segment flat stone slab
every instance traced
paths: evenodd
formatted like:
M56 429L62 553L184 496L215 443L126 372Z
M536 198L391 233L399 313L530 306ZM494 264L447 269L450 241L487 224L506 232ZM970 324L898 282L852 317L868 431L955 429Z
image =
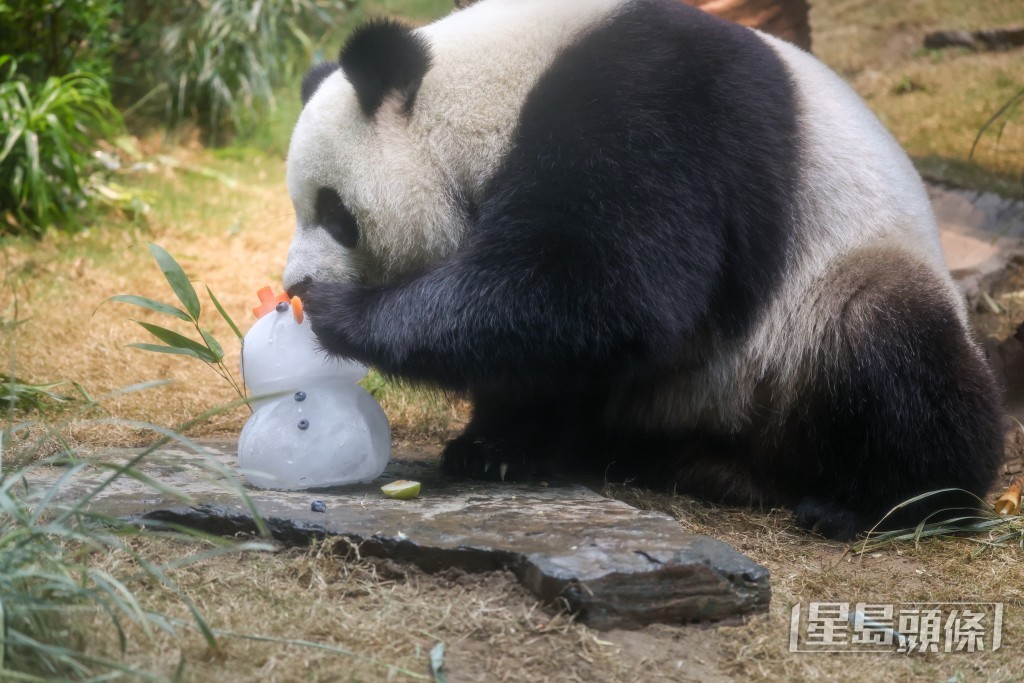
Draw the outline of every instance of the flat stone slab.
M562 604L597 629L638 627L650 623L682 623L720 620L767 609L770 600L769 571L719 540L685 533L676 521L662 513L642 511L576 484L553 482L546 485L452 481L441 475L435 463L405 458L400 450L383 476L373 483L295 493L246 487L248 498L279 542L297 546L327 536L343 537L357 545L362 556L390 557L432 571L455 567L470 571L509 569L544 602ZM146 457L139 470L188 497L187 501L123 476L93 500L93 510L143 523L158 520L183 524L217 534L255 531L254 516L230 484L232 475L238 477L234 444L203 444L201 452L170 445ZM423 484L420 498L408 501L387 499L378 487L394 479L415 479ZM86 469L64 485L60 498L77 498L107 476L100 469ZM41 471L31 482L33 488L46 486L62 474L60 467ZM105 453L107 462L121 462L140 452L126 449ZM324 501L327 512L311 511L312 500Z

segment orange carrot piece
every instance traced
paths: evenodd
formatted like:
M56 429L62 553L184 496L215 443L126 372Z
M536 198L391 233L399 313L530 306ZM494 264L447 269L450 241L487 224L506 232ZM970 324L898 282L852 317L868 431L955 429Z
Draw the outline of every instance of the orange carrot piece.
M257 295L260 301L260 305L252 309L255 316L260 318L274 310L279 302L288 302L289 298L286 292L282 292L274 296L272 287L266 286L257 291Z
M297 324L301 324L304 316L303 307L301 299L297 296L291 298L291 303L292 311Z
M994 506L997 513L1001 515L1011 515L1020 514L1022 491L1024 487L1024 477L1016 477L1002 496L997 501Z

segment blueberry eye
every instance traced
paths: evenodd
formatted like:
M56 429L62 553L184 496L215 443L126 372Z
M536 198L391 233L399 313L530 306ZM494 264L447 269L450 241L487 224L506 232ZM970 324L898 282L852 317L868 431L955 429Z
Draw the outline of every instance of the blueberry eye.
M348 248L354 248L358 242L359 232L357 221L351 212L347 209L336 191L329 188L320 188L317 192L315 209L317 223L321 226L338 242Z

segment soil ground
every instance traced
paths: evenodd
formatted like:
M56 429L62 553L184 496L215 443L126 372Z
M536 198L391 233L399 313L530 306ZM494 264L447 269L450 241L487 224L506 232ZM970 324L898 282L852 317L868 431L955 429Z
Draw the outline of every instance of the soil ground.
M507 574L424 573L408 566L356 557L346 545L225 556L185 566L172 575L216 628L227 633L213 652L185 625L173 635L131 633L125 661L173 676L183 659L184 681L291 681L414 680L428 677L429 651L442 642L448 681L625 681L832 680L1011 681L1024 679L1019 665L1024 653L1024 551L1019 543L993 549L980 537L899 544L864 556L797 530L787 510L756 511L718 507L676 496L619 488L608 492L636 505L669 513L687 530L723 539L772 570L771 611L732 625L653 626L637 631L596 632L549 607L539 605ZM85 449L149 442L153 433L123 420L173 426L235 397L230 388L199 362L124 348L146 336L131 320L141 312L104 299L127 292L169 301L171 295L144 244L155 241L177 257L188 273L208 284L236 319L244 323L259 285L278 282L293 222L280 158L239 148L214 153L184 142L169 152L174 163L157 162L128 181L156 196L147 221L127 226L118 217L85 233L5 246L6 273L18 282L19 327L5 368L14 363L18 375L39 382L65 378L76 380L96 396L145 380L174 377L173 385L103 399L101 413L51 412L19 436L9 456L36 457L65 439ZM919 55L919 38L926 28L978 28L1024 22L1024 7L1015 2L958 3L940 0L880 4L825 0L813 3L814 49L855 84L925 167L941 169L964 141L953 135L947 150L930 156L924 146L940 127L937 118L965 116L961 110L925 111L947 84L969 90L978 73L1009 74L1010 82L971 109L975 116L1019 86L1024 53ZM794 654L788 651L791 606L813 601L884 603L998 601L1005 605L1001 650L947 655ZM399 439L436 453L465 417L466 405L459 401L391 387L381 394ZM199 553L201 545L142 539L135 541L147 557L166 561ZM135 585L141 603L188 620L186 610L158 585ZM224 413L192 431L191 435L238 434L247 412ZM993 295L1004 311L1020 311L1024 283L1010 279ZM1002 342L1021 320L1003 319L980 319L979 327ZM93 648L113 648L113 635L99 614L89 626ZM229 367L238 363L229 328L212 316L208 325L228 350ZM1024 436L1016 432L1006 473L1021 471ZM132 570L122 555L95 557L96 564L117 573ZM158 139L139 142L146 160L163 148ZM1012 163L999 155L993 173ZM200 287L205 310L213 309Z

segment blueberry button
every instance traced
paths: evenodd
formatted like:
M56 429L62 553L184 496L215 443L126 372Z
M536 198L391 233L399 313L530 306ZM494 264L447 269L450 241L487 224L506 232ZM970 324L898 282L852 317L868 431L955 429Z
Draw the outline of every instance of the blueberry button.
M299 391L294 394L294 400L300 402L305 400L306 398L306 393L302 391Z
M286 312L289 307L289 303L281 301L276 306L276 311L280 313Z
M304 418L299 420L297 425L300 430L304 430L308 429L309 425L309 421Z
M325 503L321 500L314 500L311 502L310 509L314 512L325 513L327 508Z

